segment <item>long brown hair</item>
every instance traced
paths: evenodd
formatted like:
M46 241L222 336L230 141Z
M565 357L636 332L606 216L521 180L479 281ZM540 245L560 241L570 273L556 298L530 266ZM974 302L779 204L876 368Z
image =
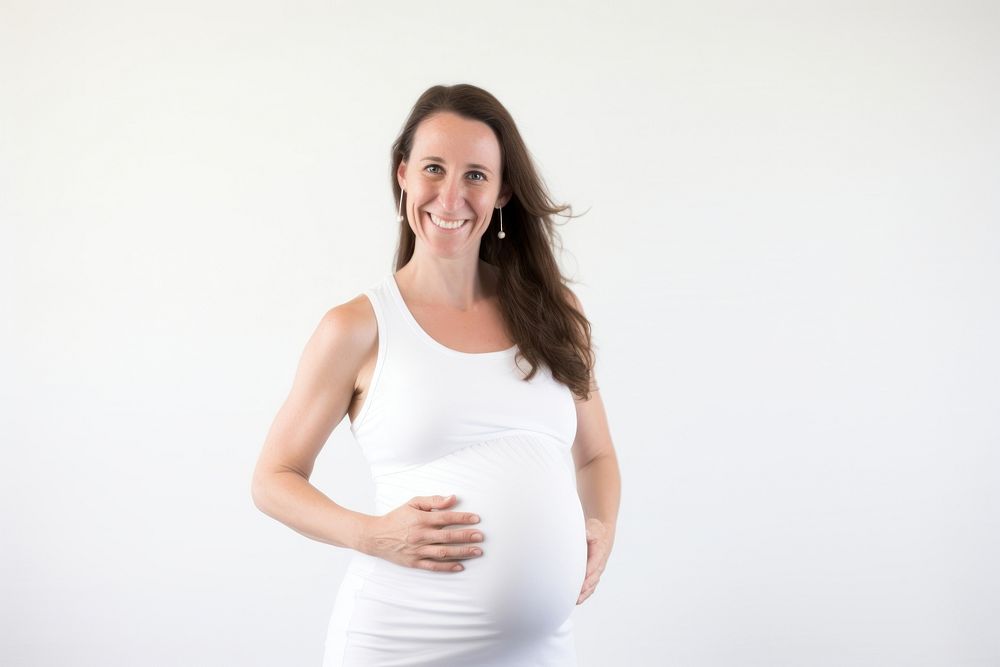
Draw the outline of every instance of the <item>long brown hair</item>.
M556 380L569 387L578 400L589 400L595 360L589 320L574 304L568 288L570 281L562 275L553 251L554 246L563 247L552 216L573 208L569 205L556 205L548 193L512 117L503 105L489 92L468 83L449 86L436 85L426 90L415 103L401 132L391 147L391 178L394 212L401 194L396 175L400 162L409 160L416 129L431 114L448 111L467 119L482 121L491 127L500 145L502 177L513 191L503 210L505 239L498 239L499 211L494 208L489 230L481 239L479 258L499 269L498 299L502 313L522 357L531 367L524 380L533 378L540 363L546 364ZM405 220L401 224L394 269L398 270L409 262L414 252L415 236Z

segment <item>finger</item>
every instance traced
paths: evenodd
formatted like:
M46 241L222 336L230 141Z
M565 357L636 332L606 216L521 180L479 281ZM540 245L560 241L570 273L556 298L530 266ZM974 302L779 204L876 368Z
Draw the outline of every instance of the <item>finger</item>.
M434 571L451 572L464 570L464 566L459 563L455 563L452 561L443 561L422 559L415 562L414 566L420 569L424 569Z
M428 519L432 525L439 526L443 526L459 524L472 524L480 522L480 517L474 513L462 512L438 512Z
M427 511L441 507L446 507L452 503L455 499L455 495L447 496L433 495L435 496L416 496L411 499L408 504L412 507L422 510Z
M463 543L482 542L484 538L483 534L476 530L468 529L466 530L433 530L423 533L424 543Z
M451 546L433 545L418 548L415 553L423 559L436 560L453 560L473 558L481 556L483 552L481 548L472 546L450 547Z

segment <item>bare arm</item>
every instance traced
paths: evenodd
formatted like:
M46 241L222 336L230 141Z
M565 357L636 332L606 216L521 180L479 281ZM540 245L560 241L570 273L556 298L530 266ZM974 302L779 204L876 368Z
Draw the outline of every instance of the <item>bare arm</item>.
M572 451L576 467L577 487L585 517L598 519L609 528L613 540L620 501L621 478L615 451L613 445L601 396L597 390L593 390L588 401L577 401L578 428Z
M577 430L572 450L576 470L578 494L587 519L597 518L609 529L613 540L620 500L621 478L605 409L599 390L595 374L592 369L590 381L590 396L584 401L576 400ZM574 307L582 314L583 308L577 296L567 288L569 298Z
M358 374L365 357L377 343L377 328L373 312L366 298L362 296L326 312L308 342L301 357L290 394L280 409L266 437L252 478L251 497L259 510L309 538L340 547L359 549L369 515L352 511L334 502L309 482L316 458L332 432L346 414L354 395Z
M587 565L586 574L576 605L582 604L594 591L605 568L614 543L620 499L621 477L606 414L593 369L591 369L589 396L584 400L576 400L577 422L576 436L571 450L576 468L577 490L584 513L587 538ZM569 295L574 306L579 312L584 313L577 296L570 291Z

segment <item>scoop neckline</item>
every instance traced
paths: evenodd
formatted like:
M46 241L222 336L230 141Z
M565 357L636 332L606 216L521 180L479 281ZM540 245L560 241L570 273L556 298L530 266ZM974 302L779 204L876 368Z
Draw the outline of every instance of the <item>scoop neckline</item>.
M455 356L468 357L477 357L482 358L508 356L514 353L518 347L516 343L509 348L503 350L482 352L467 352L454 349L444 345L431 336L419 323L410 311L403 298L394 273L388 273L388 280L390 289L404 318L419 337L432 346L444 352Z

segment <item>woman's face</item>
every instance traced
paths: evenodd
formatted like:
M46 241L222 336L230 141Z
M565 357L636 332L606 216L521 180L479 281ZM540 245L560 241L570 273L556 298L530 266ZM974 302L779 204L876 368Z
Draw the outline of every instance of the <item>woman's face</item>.
M405 205L407 220L417 239L438 254L454 256L467 252L478 256L479 243L489 224L495 207L507 203L501 192L501 157L499 143L491 128L481 121L466 119L450 112L440 112L423 119L415 133L409 162L401 162L397 174L400 185L406 192ZM465 222L453 230L435 224L435 219L451 228L457 220Z

